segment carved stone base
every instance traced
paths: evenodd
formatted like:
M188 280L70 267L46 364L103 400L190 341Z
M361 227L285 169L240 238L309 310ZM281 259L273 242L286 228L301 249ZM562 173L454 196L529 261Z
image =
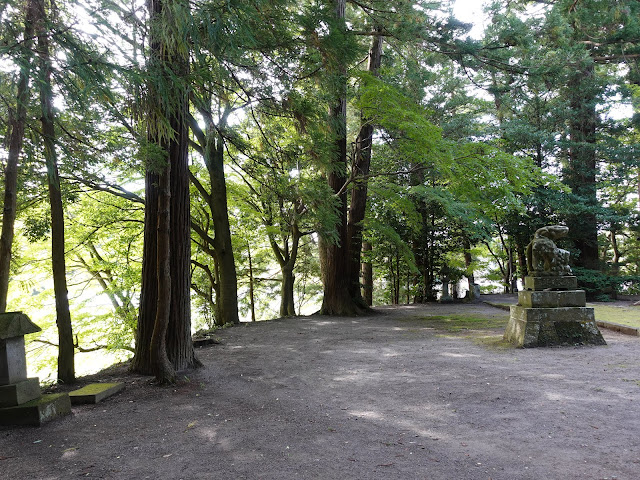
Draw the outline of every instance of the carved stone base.
M504 335L504 339L520 347L538 347L564 345L602 345L606 344L595 322L593 308L581 307L529 308L517 305L511 307L511 315Z

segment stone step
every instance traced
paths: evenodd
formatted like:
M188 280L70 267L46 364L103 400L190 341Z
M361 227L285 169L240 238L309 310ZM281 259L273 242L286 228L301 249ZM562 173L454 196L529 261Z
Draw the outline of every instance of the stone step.
M0 408L0 425L28 425L39 426L58 417L71 414L71 405L69 395L65 393L59 394L51 394L43 395L39 398L17 406L4 408Z
M125 385L124 383L93 383L74 391L70 392L69 395L72 404L76 405L79 404L93 404L98 403L106 398L115 394L124 389Z
M623 334L635 336L640 336L640 329L636 327L611 322L603 321L596 321L597 325L600 327L615 331Z

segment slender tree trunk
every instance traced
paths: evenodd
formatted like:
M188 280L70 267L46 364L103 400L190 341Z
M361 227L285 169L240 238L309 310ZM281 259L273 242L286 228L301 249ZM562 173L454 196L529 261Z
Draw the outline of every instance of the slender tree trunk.
M464 237L463 241L464 255L466 275L468 282L468 293L469 300L474 300L475 298L474 288L475 282L474 272L471 268L472 263L471 246L470 242L468 238Z
M362 276L362 296L368 306L372 306L373 302L373 270L371 261L368 259L361 264ZM364 241L362 251L367 253L372 251L372 243Z
M367 183L366 176L369 174L372 154L372 141L374 128L365 115L361 114L361 127L356 142L356 148L355 161L353 167L356 178L351 193L351 200L348 218L349 259L350 265L348 271L350 276L349 283L349 294L356 302L366 308L369 304L361 297L360 280L360 271L363 223L366 213L367 191ZM383 39L382 35L374 35L369 52L368 63L368 72L377 76L381 63ZM381 27L376 27L374 31L382 33Z
M237 277L228 214L226 184L224 174L224 145L222 137L215 132L212 128L208 128L205 160L211 181L211 197L209 202L214 228L214 249L217 260L219 280L219 294L218 303L223 323L239 324L239 319L237 299Z
M612 264L611 269L611 275L615 276L619 275L620 267L620 258L621 256L616 236L616 232L612 230L609 234L610 241L613 252Z
M251 248L249 244L247 244L248 253L249 269L249 289L250 297L251 317L251 321L254 322L256 321L255 309L254 290L254 281L253 268L252 261Z
M518 241L516 245L517 254L518 258L518 263L520 267L521 277L522 283L524 286L524 278L528 275L528 271L526 261L525 247L524 242Z
M23 43L24 53L20 60L20 71L17 87L16 108L9 111L9 123L10 127L8 159L5 169L5 186L2 223L2 232L0 238L0 313L5 312L7 307L7 300L12 252L12 247L17 206L17 185L19 158L22 151L26 118L26 112L29 99L29 77L30 77L34 28L33 22L37 14L37 0L27 0L25 16L25 29Z
M40 73L39 80L41 111L41 117L44 153L46 163L51 219L52 265L59 344L58 363L58 381L65 383L75 383L74 350L73 335L69 305L66 278L64 229L64 216L61 189L55 145L56 139L53 108L53 97L51 81L52 66L48 34L46 27L47 17L44 0L40 0L37 9L36 32L38 43L37 49L40 62Z

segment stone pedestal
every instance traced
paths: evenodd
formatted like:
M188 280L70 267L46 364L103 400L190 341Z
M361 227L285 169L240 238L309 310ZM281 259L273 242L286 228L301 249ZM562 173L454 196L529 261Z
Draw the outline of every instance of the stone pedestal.
M0 425L39 425L58 416L69 414L71 410L71 404L67 394L46 395L41 396L38 378L27 378L26 359L24 339L25 334L39 332L41 329L30 321L28 317L20 312L0 313Z
M606 344L596 324L593 308L585 307L586 301L585 292L577 289L577 281L575 276L543 276L539 277L525 277L525 290L518 293L518 305L511 306L511 315L504 335L504 339L520 347L533 347L582 344L601 345Z

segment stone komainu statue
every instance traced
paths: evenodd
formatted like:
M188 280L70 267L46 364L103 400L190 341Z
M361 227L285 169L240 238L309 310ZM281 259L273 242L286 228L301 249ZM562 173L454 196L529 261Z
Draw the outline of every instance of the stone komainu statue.
M558 276L573 275L569 264L569 251L556 247L554 240L565 237L569 231L568 227L560 225L553 225L541 228L536 231L532 240L527 247L527 267L531 276Z

